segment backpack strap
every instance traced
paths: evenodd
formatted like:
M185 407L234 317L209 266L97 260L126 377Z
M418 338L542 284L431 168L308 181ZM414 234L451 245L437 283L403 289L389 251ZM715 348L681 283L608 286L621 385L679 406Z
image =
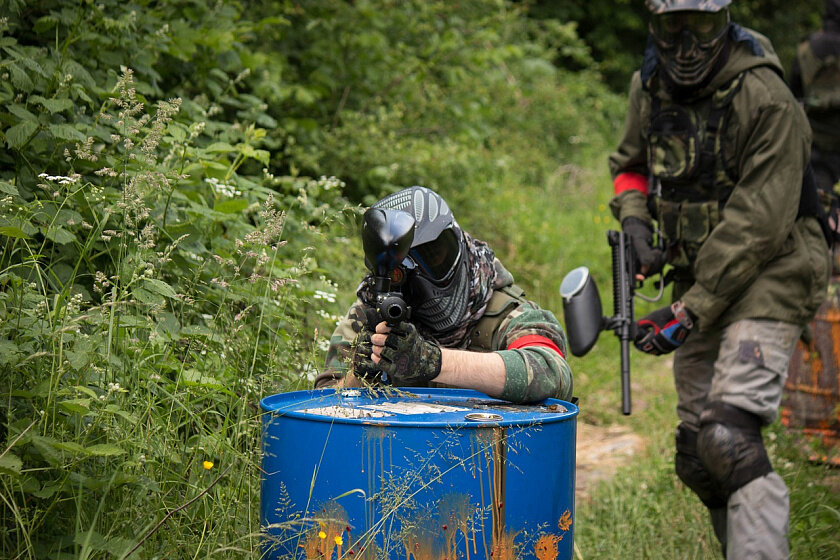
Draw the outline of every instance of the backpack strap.
M820 198L812 166L809 162L806 166L802 184L802 188L797 218L805 216L812 216L816 218L819 223L828 247L831 249L836 241L840 241L840 235L833 231L829 223L828 216ZM832 200L831 207L831 211L835 212L835 200Z

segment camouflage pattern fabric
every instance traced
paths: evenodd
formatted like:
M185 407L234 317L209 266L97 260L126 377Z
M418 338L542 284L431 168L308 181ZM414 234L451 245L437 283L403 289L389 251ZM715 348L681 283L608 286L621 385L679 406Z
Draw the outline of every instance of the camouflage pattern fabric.
M330 339L330 344L327 350L324 370L316 377L315 384L316 388L334 384L346 375L350 365L354 363L354 353L358 347L355 343L364 329L366 331L367 319L365 310L371 308L364 305L361 301L357 301L349 310L345 317L340 320Z
M677 11L689 11L687 10L710 12L716 12L730 5L731 0L646 0L646 6L653 15Z
M427 341L418 332L416 326L408 322L402 322L392 327L381 353L381 360L379 364L382 370L388 374L389 381L395 386L425 386L440 373L442 360L440 347L433 342Z
M537 402L546 398L571 399L573 390L572 372L564 357L567 353L566 338L561 326L552 312L541 308L532 301L524 301L508 314L499 326L497 334L493 337L495 349L503 358L506 369L506 380L502 398L513 402L524 403ZM516 349L506 349L521 338L530 335L537 335L551 340L561 351L562 355L549 348L541 346L527 346Z

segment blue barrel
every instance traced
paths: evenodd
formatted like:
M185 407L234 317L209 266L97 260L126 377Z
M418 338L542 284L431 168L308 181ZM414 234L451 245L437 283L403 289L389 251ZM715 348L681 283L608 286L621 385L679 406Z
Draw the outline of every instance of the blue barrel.
M471 390L422 388L418 389L323 389L279 394L263 398L261 521L266 559L323 559L389 558L449 560L572 559L573 553L576 405L551 398L537 405L514 405Z

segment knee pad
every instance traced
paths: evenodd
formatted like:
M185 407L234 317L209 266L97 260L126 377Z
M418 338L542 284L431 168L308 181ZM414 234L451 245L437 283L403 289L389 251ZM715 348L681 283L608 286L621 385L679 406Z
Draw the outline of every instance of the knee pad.
M761 419L756 415L739 408L720 402L711 402L700 414L700 428L697 439L697 454L711 477L727 497L737 490L753 480L769 474L773 470L762 441L761 432Z
M675 436L676 444L675 469L677 475L687 487L693 491L708 508L713 509L726 506L727 497L713 479L697 455L697 446L698 432L690 429L685 424L681 424L677 427Z

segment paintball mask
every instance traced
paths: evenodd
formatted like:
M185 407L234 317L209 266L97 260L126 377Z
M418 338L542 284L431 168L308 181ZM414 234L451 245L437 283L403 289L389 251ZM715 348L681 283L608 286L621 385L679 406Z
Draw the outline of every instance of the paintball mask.
M411 307L413 318L435 332L444 333L456 326L465 313L469 299L469 275L466 263L467 255L462 233L445 201L438 195L427 188L414 186L391 195L374 204L371 209L388 209L401 211L395 214L406 214L415 220L414 234L408 254L390 270L391 289L399 289Z
M660 60L670 80L678 87L690 87L699 85L710 76L725 49L727 42L727 31L730 23L728 5L730 0L648 0L647 4L652 13L649 28L657 48Z

